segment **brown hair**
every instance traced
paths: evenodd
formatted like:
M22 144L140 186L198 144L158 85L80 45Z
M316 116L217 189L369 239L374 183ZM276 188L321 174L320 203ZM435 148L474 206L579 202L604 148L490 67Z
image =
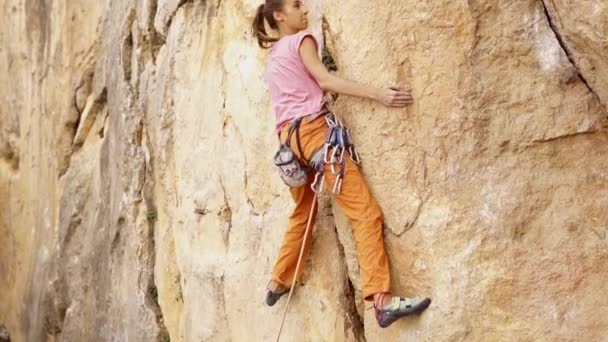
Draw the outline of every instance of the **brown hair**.
M271 37L267 34L264 24L264 18L272 29L277 29L278 27L273 15L274 11L280 11L283 6L283 0L265 0L265 3L259 6L257 10L256 15L252 24L252 30L253 36L257 38L259 47L267 49L270 48L272 42L273 43L279 40L277 38Z

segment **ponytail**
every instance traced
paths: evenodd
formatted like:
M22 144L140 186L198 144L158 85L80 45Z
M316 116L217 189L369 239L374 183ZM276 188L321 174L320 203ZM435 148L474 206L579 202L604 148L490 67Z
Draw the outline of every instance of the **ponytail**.
M272 29L277 29L277 24L273 15L274 11L282 9L282 0L266 0L265 3L258 6L254 20L251 27L253 36L257 38L258 44L261 48L267 49L270 48L271 44L279 40L268 35L266 31L264 20L268 21L269 25Z

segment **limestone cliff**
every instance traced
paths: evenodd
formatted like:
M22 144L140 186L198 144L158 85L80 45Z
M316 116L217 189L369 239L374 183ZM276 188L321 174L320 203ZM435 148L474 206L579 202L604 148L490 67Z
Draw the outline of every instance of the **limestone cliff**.
M262 79L267 51L260 50L248 30L258 1L200 0L3 0L0 7L0 319L12 341L266 341L275 339L285 301L270 309L263 304L265 287L293 204L271 161L276 146L270 102ZM409 83L416 102L405 109L390 109L368 101L341 96L331 105L348 123L363 160L362 170L385 213L385 231L395 293L431 295L434 304L422 315L380 330L362 301L354 244L348 224L329 196L324 196L305 277L295 293L283 335L285 341L603 341L608 337L608 150L608 2L595 0L341 1L309 0L311 29L335 59L338 75L374 86Z

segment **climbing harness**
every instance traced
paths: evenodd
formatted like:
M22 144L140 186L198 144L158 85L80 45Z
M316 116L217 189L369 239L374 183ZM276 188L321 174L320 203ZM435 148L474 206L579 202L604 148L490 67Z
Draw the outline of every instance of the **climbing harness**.
M302 165L298 159L296 158L290 145L291 138L294 132L296 133L297 146L300 154L304 160L299 137L299 129L301 118L294 121L288 132L287 141L283 144L280 143L279 149L275 154L273 158L275 164L279 169L280 176L284 183L290 187L300 187L306 184L308 175L310 169ZM279 143L280 141L280 135L279 137Z

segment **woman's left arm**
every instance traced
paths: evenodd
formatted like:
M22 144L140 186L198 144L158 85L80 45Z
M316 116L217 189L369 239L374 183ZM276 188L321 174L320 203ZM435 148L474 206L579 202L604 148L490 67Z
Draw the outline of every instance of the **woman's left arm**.
M344 79L329 73L327 69L317 55L317 47L312 37L305 37L302 42L299 49L299 53L305 66L318 83L321 89L343 94L374 100L379 102L389 107L402 107L413 102L409 92L403 91L396 87L380 88L375 88Z

